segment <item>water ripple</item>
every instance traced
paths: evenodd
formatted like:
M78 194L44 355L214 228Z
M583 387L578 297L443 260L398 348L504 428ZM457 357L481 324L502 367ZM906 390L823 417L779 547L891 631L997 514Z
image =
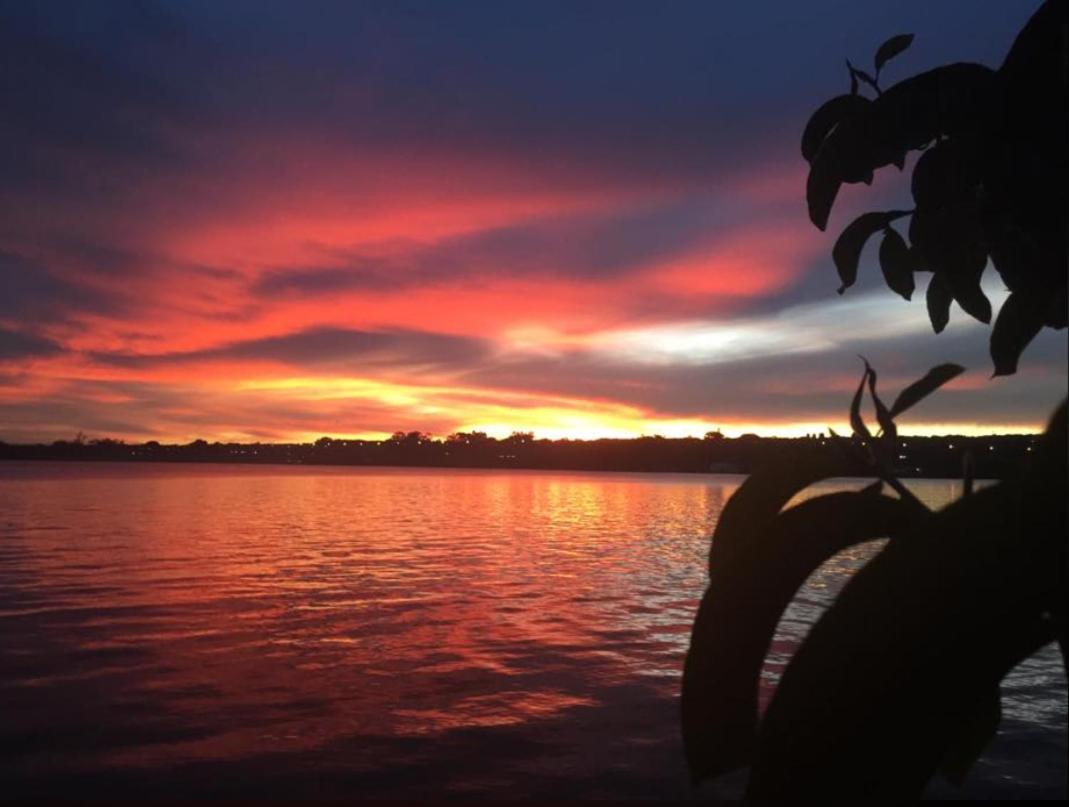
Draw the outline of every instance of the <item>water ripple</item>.
M0 774L11 795L282 796L689 796L678 739L679 675L698 598L704 586L708 537L724 503L741 481L736 477L190 466L41 465L0 474L0 755ZM1004 749L985 760L987 782L1005 782L1010 775L1049 790L1051 753L1065 755L1065 687L1056 653L1050 650L1020 666L1005 687ZM875 550L872 546L849 549L813 575L779 624L762 687L766 698L798 642L848 578ZM934 505L956 495L950 482L919 482L917 493Z

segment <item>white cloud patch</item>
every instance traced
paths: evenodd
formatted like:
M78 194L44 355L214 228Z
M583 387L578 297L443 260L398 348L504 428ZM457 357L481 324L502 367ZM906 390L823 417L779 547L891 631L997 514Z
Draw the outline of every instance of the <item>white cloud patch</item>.
M864 342L898 338L931 331L924 304L924 289L919 287L913 297L912 309L904 316L904 301L882 288L844 299L837 298L824 302L789 307L775 314L724 321L697 321L610 332L601 334L593 348L594 352L615 361L668 365L710 365L775 356L828 352ZM989 271L985 276L984 288L996 312L1008 295L994 273ZM959 312L952 314L951 330L988 328Z

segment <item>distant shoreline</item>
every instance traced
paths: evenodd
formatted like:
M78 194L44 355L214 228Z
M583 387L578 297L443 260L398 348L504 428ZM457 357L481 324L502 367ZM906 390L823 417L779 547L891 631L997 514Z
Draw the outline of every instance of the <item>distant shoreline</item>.
M723 437L715 434L704 438L650 438L586 440L540 440L524 433L500 440L477 433L437 441L415 432L380 441L322 439L310 444L259 444L193 442L188 444L126 443L115 440L77 441L30 445L0 443L0 460L17 461L92 462L375 467L448 469L515 469L520 470L716 474L748 474L758 467L826 455L851 455L850 476L872 476L862 459L866 451L863 441L817 435L800 438ZM895 448L895 474L904 478L960 479L967 459L977 478L1001 479L1020 471L1039 435L1001 435L981 437L898 437Z

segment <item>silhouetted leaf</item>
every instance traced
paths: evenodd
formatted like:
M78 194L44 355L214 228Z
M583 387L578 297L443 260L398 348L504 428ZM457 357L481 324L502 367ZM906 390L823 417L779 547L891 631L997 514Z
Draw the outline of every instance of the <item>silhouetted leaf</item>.
M820 480L848 474L852 467L844 459L823 455L819 456L802 455L791 458L790 462L761 467L749 476L725 505L717 522L711 545L709 558L710 568L730 562L731 557L747 542L752 531L771 521L790 500L803 489Z
M956 63L936 68L907 79L890 87L866 109L861 123L873 141L871 151L877 158L872 167L888 164L901 152L920 148L942 136L982 131L996 84L994 71L981 64Z
M989 322L991 313L990 305L979 284L987 262L987 248L980 220L981 210L977 199L969 199L934 209L918 207L910 223L910 239L919 264L931 269L967 313L984 322Z
M1066 39L1063 3L1058 0L1046 0L1037 10L1018 33L999 71L1014 79L1014 89L1024 89L1018 85L1029 82L1040 82L1059 72L1059 61L1062 57Z
M1010 293L1000 310L991 333L990 342L990 351L995 367L994 376L1010 375L1016 372L1020 356L1026 346L1039 332L1043 325L1043 309L1042 302L1020 292Z
M884 237L881 243L879 255L881 269L887 286L906 300L910 300L915 287L913 274L914 264L909 250L900 234L890 227L884 229Z
M979 155L975 138L960 137L941 141L924 151L915 165L911 180L911 192L915 202L919 208L933 209L975 198L980 181Z
M965 311L976 319L986 324L991 322L992 310L990 302L980 287L979 277L972 279L963 279L963 282L952 283L952 293L954 298ZM951 282L955 279L953 275L950 275Z
M934 267L927 260L920 247L927 237L927 231L932 227L926 220L925 209L915 209L908 224L908 233L911 252L916 271L933 271Z
M875 69L878 75L885 63L909 47L914 38L914 34L901 34L890 38L883 43L878 49L875 55L874 62Z
M869 389L874 405L878 422L886 438L893 442L897 434L897 430L892 416L877 394L877 374L866 359L862 357L867 372Z
M953 297L949 287L943 278L938 274L934 274L929 283L926 294L926 301L929 317L933 328L936 333L941 333L949 322L949 310Z
M758 714L758 679L779 619L795 593L815 569L839 551L863 541L896 536L915 523L919 514L904 501L881 495L875 485L862 491L830 494L809 499L748 530L746 538L730 561L716 564L710 571L710 583L699 607L684 668L681 710L685 748L692 778L695 782L744 766L751 760Z
M854 437L871 438L870 433L861 415L860 409L865 386L871 371L866 361L866 366L856 392L851 402L849 416L850 422Z
M1069 323L1069 288L1063 284L1060 288L1054 291L1051 295L1044 320L1046 326L1056 329L1066 328Z
M813 161L829 132L851 113L868 103L867 100L854 95L840 95L829 100L815 111L806 126L802 136L801 149L803 157L809 162Z
M1021 30L999 71L1002 87L999 106L993 110L991 139L996 145L985 168L985 190L990 189L993 229L1004 228L1005 233L990 232L992 258L1011 292L1062 296L1066 279L1066 245L1069 241L1069 218L1066 214L1066 178L1069 174L1069 155L1065 135L1069 120L1069 72L1066 68L1066 54L1069 49L1069 31L1064 0L1046 0ZM1062 328L1067 320L1066 305L1054 303L1043 318L1045 324Z
M848 59L847 64L852 76L854 76L861 81L865 83L878 93L880 92L878 85L874 77L870 75L866 72L853 66Z
M1009 290L1013 292L1034 293L1036 288L1043 288L1050 304L1043 322L1052 327L1065 327L1067 307L1064 302L1066 298L1065 246L1069 239L1064 233L1067 217L1059 215L1064 205L1054 198L1046 197L1046 202L1039 211L1034 209L1019 211L1016 216L987 214L984 218L984 236L988 245L992 262Z
M818 154L830 165L830 172L842 182L851 183L861 182L872 183L874 167L880 163L872 153L873 136L869 125L867 111L873 102L861 95L855 95L854 107L827 136Z
M994 739L1001 719L1001 694L997 684L993 690L981 696L973 709L969 711L966 720L958 727L947 753L940 765L940 772L950 781L959 787L963 785L968 772Z
M890 408L889 414L892 419L922 400L937 389L964 372L964 367L951 363L945 363L934 367L922 378L906 387L897 397Z
M877 231L884 228L892 221L908 214L909 211L868 212L858 217L845 228L833 247L832 255L842 283L838 291L841 294L856 281L857 271L861 253L868 238Z
M831 160L825 153L826 149L822 148L811 165L807 180L806 194L810 221L822 231L826 229L828 218L841 184L841 180L835 170Z
M1038 282L1051 291L1063 285L1065 278L1065 244L1044 243L1035 228L1009 221L1005 216L994 222L995 216L989 216L985 221L985 235L989 243L992 261L1009 290L1027 292L1033 289ZM1050 212L1056 211L1057 207L1051 205ZM1032 223L1039 223L1037 215Z
M1029 151L1038 157L1037 164L1045 166L1053 183L1064 183L1066 161L1065 128L1069 104L1065 55L1069 46L1064 0L1046 0L1018 34L999 71L1004 84L1003 105L998 118L1001 127L998 135L1004 141L1027 142ZM1022 159L1013 148L1015 165L1020 166ZM1055 164L1064 170L1055 170Z

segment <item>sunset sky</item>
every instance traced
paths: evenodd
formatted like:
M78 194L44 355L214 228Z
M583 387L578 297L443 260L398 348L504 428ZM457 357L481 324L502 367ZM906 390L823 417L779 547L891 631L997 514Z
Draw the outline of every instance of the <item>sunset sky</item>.
M907 180L893 167L841 195L826 234L807 222L799 135L812 108L848 86L844 57L867 66L878 43L895 33L915 32L916 43L884 71L889 82L951 60L998 65L1035 2L537 2L146 2L38 3L0 4L0 440L25 441L108 436L134 440L301 440L407 431L528 430L549 437L765 433L794 434L841 427L865 354L889 396L937 362L958 361L970 371L909 414L907 433L1038 430L1066 392L1066 333L1045 331L1029 349L1016 376L992 380L986 330L955 307L945 333L931 333L921 292L908 304L885 288L870 243L857 285L840 298L830 253L835 234L860 211L909 205ZM1005 296L991 268L984 283L997 303Z

